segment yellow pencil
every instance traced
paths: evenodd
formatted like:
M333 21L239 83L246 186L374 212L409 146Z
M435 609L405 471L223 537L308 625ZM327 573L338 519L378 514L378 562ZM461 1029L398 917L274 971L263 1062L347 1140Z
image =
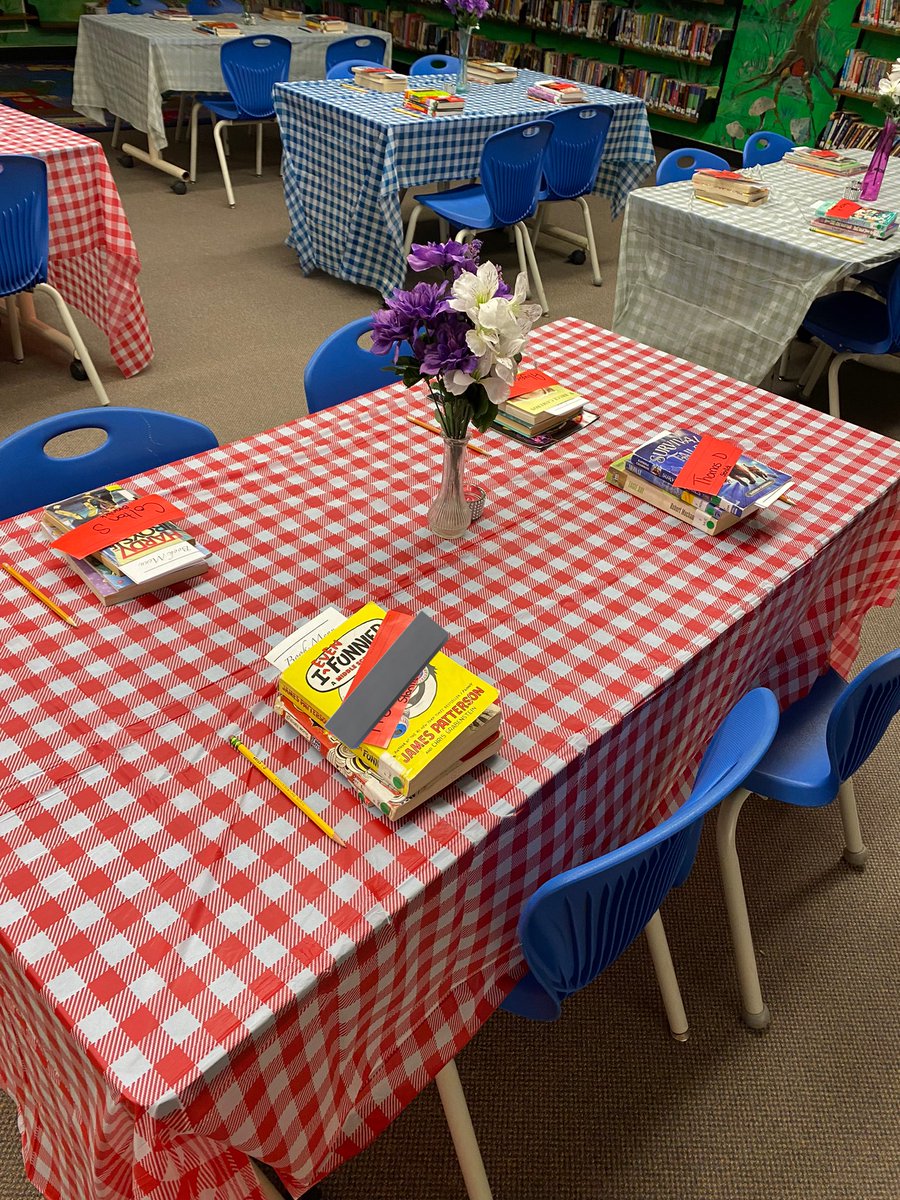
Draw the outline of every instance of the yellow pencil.
M79 623L75 618L38 588L33 583L20 573L9 562L3 562L0 566L23 587L43 603L59 617L73 627L77 627Z
M443 431L439 426L428 423L410 414L406 415L408 421L423 429L443 436ZM470 442L468 447L473 453L477 453L489 458L491 453L483 448Z
M840 234L836 232L821 229L814 227L810 227L810 231L821 235L836 238L840 240L844 240L857 245L864 244L866 239L855 238Z
M251 752L240 740L237 736L231 736L229 740L230 744L271 782L325 833L333 840L341 846L346 846L346 842L340 837L330 825L326 822L274 773Z
M730 207L727 203L694 193L696 198L706 203L722 207Z

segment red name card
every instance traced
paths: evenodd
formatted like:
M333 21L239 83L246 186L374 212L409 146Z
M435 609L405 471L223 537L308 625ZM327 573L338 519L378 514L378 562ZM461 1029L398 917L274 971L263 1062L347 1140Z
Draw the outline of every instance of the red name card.
M508 399L513 399L541 389L556 386L556 381L539 368L526 368L518 373L517 377L510 389Z
M847 198L844 198L838 201L827 210L826 215L830 217L849 218L862 209L862 205Z
M740 457L741 451L739 447L731 443L704 435L686 461L673 481L674 485L690 491L699 492L716 496L727 479L732 468Z
M51 543L53 547L75 558L80 559L108 547L133 534L139 533L167 521L176 521L185 516L183 512L161 496L151 495L137 498L129 504L98 516L65 533Z

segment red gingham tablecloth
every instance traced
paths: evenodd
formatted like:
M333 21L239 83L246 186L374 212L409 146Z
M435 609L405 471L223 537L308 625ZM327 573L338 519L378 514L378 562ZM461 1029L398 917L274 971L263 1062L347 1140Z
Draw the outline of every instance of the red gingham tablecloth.
M48 170L49 216L50 241L48 282L58 289L66 301L88 317L107 334L112 357L126 378L136 374L150 362L154 351L137 280L140 262L118 193L101 145L96 141L33 116L0 105L0 154L33 154L45 160Z
M866 609L891 600L900 575L900 447L883 438L569 318L546 326L532 336L532 359L585 394L601 420L544 455L488 433L489 460L470 455L469 475L488 491L484 517L459 544L433 542L424 521L439 467L440 443L402 418L427 408L399 385L145 477L191 513L188 525L215 554L213 569L195 583L104 612L35 536L33 514L3 524L1 550L84 622L70 630L8 581L0 589L0 978L7 1024L0 1048L0 1083L18 1102L28 1175L49 1198L243 1200L256 1194L245 1155L271 1162L297 1192L364 1147L474 1034L522 971L515 927L522 902L546 877L631 837L681 802L707 739L730 706L753 685L769 685L785 704L802 695L828 663L849 669ZM367 600L431 613L453 634L447 648L501 689L507 742L503 756L393 827L366 813L330 769L274 719L268 648L329 602L349 612ZM605 485L607 463L655 432L681 423L739 440L749 450L795 473L795 502L712 539ZM235 730L335 825L349 846L336 848L227 745Z

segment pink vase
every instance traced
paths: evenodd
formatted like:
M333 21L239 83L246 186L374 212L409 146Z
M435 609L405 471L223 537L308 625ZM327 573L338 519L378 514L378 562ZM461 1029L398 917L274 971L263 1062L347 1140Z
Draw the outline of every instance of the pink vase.
M869 166L862 181L860 192L860 199L864 201L873 201L878 198L887 164L897 133L897 124L891 117L886 117L883 128L880 135Z

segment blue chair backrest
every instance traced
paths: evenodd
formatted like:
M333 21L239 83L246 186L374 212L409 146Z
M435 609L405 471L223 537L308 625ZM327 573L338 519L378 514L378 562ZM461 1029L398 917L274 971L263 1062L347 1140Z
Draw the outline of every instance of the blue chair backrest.
M661 186L669 183L690 179L696 170L702 168L729 169L729 163L722 157L701 148L690 147L673 151L666 155L657 168L656 183Z
M850 778L866 760L877 745L892 719L900 710L900 649L881 657L864 669L841 693L829 717L826 729L826 746L830 760L842 781Z
M49 240L49 225L46 163L42 159L27 155L0 155L0 297L12 294L46 281Z
M548 116L553 125L553 132L546 150L543 171L549 192L548 199L572 199L593 191L613 111L611 107L605 105L574 106Z
M354 76L352 68L356 66L372 67L374 65L371 60L361 59L347 59L336 64L326 71L326 79L333 80L352 80Z
M483 188L490 207L495 227L513 225L534 213L543 177L543 166L546 147L553 131L553 124L548 120L540 120L511 127L489 136L484 143L480 163L480 175Z
M225 83L236 105L247 118L266 119L274 116L273 92L275 84L286 81L289 73L292 45L288 38L266 34L238 38L223 42L220 52L220 64Z
M749 136L746 141L743 148L743 167L749 167L778 162L791 150L795 149L795 143L785 136L763 130Z
M128 0L108 0L106 10L108 14L146 15L155 11L164 11L169 7L165 0L137 0L136 4Z
M370 315L354 321L333 333L320 344L309 359L304 372L304 388L309 413L316 413L395 382L398 377L385 369L392 363L392 355L377 355L359 345L359 339L374 327ZM401 355L411 355L411 348L404 342L399 350Z
M543 884L524 906L519 923L519 936L530 972L503 1004L521 1015L547 1020L557 1019L563 999L591 982L613 963L643 930L672 887L683 884L693 864L705 815L740 785L769 748L778 727L778 704L772 692L762 688L749 692L726 716L703 756L690 797L672 816L648 833L594 861L565 872Z
M162 411L133 408L91 408L57 415L37 422L0 442L0 520L23 512L218 446L218 442L211 430L201 423ZM45 452L46 444L63 433L98 428L108 435L103 444L82 454L65 458L52 457Z
M445 74L458 74L461 68L461 63L459 57L437 54L432 55L426 55L414 61L409 70L409 76Z
M244 13L244 7L239 0L188 0L187 10L190 15L214 20L218 14L240 14Z
M325 62L326 77L328 77L328 71L342 61L352 58L383 66L386 47L385 40L379 37L358 35L351 37L340 39L328 45L326 49Z

